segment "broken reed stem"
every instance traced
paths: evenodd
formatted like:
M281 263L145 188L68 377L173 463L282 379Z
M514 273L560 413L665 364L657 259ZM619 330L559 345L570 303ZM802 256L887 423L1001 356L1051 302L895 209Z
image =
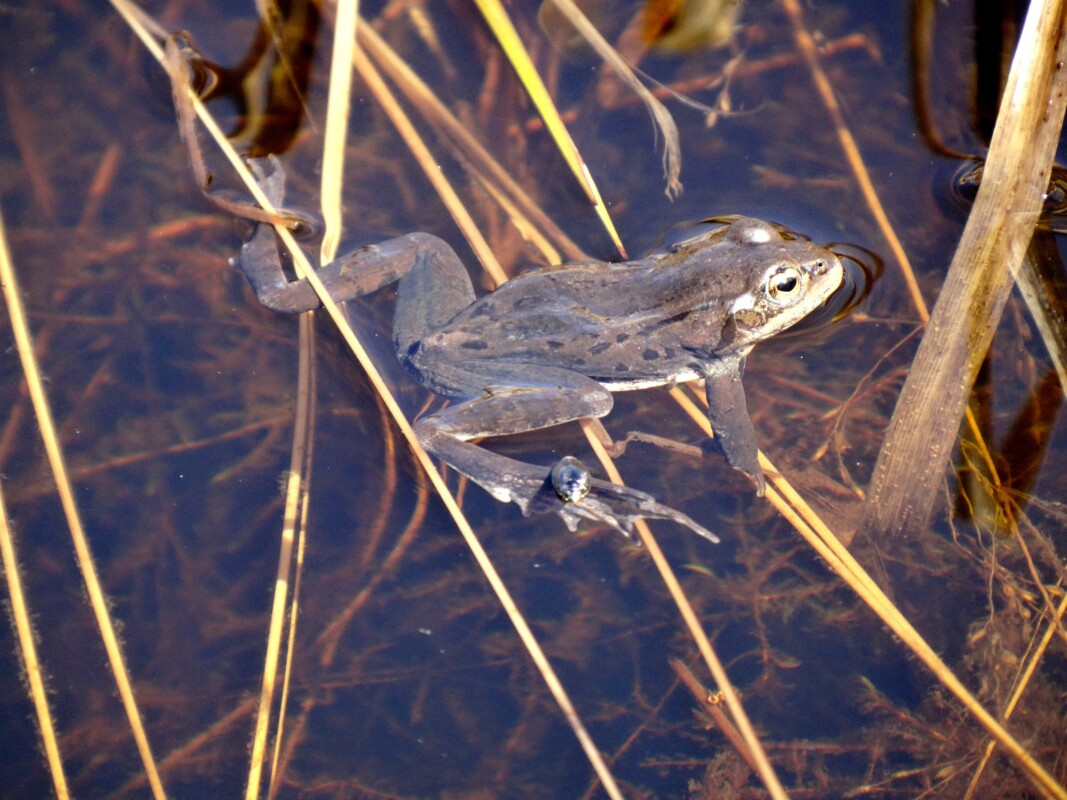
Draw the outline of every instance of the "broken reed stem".
M343 230L342 209L345 146L347 141L353 68L352 63L356 39L358 0L339 0L332 47L331 67L328 85L328 99L323 146L323 161L320 202L325 226L320 248L320 266L334 261Z
M1067 71L1061 67L1067 56L1064 0L1045 0L1030 7L1011 69L979 192L940 296L900 396L872 477L862 527L876 541L922 531L930 518L978 369L985 357L1013 283L1012 273L1020 267L1040 213L1067 102Z

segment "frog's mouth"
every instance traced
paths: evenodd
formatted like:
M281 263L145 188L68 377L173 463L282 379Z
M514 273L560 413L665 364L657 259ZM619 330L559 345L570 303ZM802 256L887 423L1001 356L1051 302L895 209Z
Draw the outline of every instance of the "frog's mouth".
M800 335L809 335L842 320L855 310L869 295L876 280L881 276L884 266L883 260L874 252L856 245L843 243L831 243L824 246L837 256L843 267L842 283L821 305L787 330L777 336L784 338Z

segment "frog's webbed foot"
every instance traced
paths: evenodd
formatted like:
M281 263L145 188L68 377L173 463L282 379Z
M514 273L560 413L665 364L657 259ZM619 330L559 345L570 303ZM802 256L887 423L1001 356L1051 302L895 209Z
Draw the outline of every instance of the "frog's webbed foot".
M415 426L420 439L428 451L448 462L502 502L515 502L527 516L537 513L556 513L573 532L582 518L608 524L628 537L632 536L634 522L639 519L664 519L678 523L714 543L720 542L715 535L686 515L660 503L646 492L591 477L586 467L571 457L563 458L550 472L543 467L512 459L442 433L425 419Z
M608 524L630 538L633 533L633 524L639 519L665 519L681 525L714 543L720 543L718 537L686 515L655 500L651 495L636 489L607 481L591 478L586 468L576 459L566 456L552 470L547 480L543 481L537 492L525 503L515 497L525 513L556 512L572 532L582 518ZM561 472L569 476L566 485L561 485L560 477ZM582 488L577 491L570 490L575 483Z

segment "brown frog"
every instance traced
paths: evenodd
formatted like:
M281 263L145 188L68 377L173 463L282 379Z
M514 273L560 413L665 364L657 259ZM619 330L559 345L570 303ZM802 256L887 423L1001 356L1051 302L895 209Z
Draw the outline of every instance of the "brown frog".
M393 339L399 360L420 384L455 403L414 423L421 445L502 501L516 501L525 512L554 511L573 529L581 517L604 521L628 534L636 518L669 518L717 542L705 528L640 491L593 478L579 460L566 456L553 467L536 466L494 453L472 443L472 439L521 433L587 417L602 417L612 409L613 393L704 378L714 439L729 464L750 477L761 495L765 485L741 380L745 359L755 344L785 330L822 305L843 281L843 264L833 252L757 219L741 217L642 259L621 263L579 262L529 271L478 299L462 261L443 240L425 233L413 233L353 251L317 271L334 300L341 302L399 280ZM317 307L320 302L308 283L286 279L272 229L260 224L235 262L250 281L263 305L291 314ZM259 164L255 168L272 202L282 203L285 177L279 166L268 176Z

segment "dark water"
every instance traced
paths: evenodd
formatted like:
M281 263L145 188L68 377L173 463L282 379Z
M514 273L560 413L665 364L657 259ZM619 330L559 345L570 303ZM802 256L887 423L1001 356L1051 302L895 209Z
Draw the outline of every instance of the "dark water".
M274 581L296 391L296 322L263 310L228 263L246 230L199 195L175 124L167 80L110 6L74 1L44 9L1 9L0 205L85 527L116 619L143 717L169 796L234 797L243 792ZM440 502L435 499L355 362L324 318L317 322L317 409L311 514L279 797L564 798L603 796L582 753ZM670 202L647 113L623 91L610 107L597 100L594 62L557 59L527 7L515 22L574 115L572 130L632 255L651 248L668 225L725 214L765 216L823 242L847 242L884 258L887 270L858 312L832 326L754 351L744 377L761 446L843 535L849 534L917 340L918 317L896 264L863 201L779 6L746 5L737 42L745 57L729 87L733 113L707 129L702 114L672 103L683 147L685 193ZM980 730L775 512L724 464L637 444L618 463L627 480L712 527L724 541L717 547L664 523L654 527L792 797L962 795L985 743ZM709 688L713 684L646 554L612 532L587 525L574 536L555 518L526 518L468 486L462 503L628 797L752 797L759 785L679 684L668 659L682 660ZM72 792L78 797L147 797L138 759L88 605L21 381L17 353L4 349L0 467ZM965 218L949 188L958 161L933 154L917 133L910 80L907 3L806 7L807 24L829 48L823 62L886 210L917 270L926 301L934 301ZM989 708L1002 709L1029 642L1041 633L1042 600L1019 546L966 515L952 474L929 534L905 548L856 540L857 556L885 580L917 628ZM611 244L543 134L475 12L457 3L427 6L442 52L433 57L404 14L382 22L382 32L584 251L612 258ZM1047 354L1021 301L1010 300L980 398L998 465L1016 499L1035 571L1056 601L1064 548L1064 432ZM353 244L420 229L439 234L475 263L438 199L358 79L346 180L346 235ZM974 56L969 10L956 3L938 8L930 115L949 146L980 153L969 77ZM0 795L39 798L51 791L8 627L0 688ZM1042 763L1064 775L1063 647L1054 637L1011 725ZM188 29L206 59L231 67L243 59L256 32L252 11L227 19L206 3L149 8L168 30ZM314 38L306 98L311 118L287 155L292 201L315 207L330 28ZM433 134L430 144L510 273L531 262L530 249ZM633 428L695 444L701 436L663 391L620 396L607 426L617 439ZM693 88L721 73L729 51L648 56L642 68L713 106L717 92ZM576 425L499 443L498 450L545 464L564 453L589 454ZM361 331L387 366L391 295L387 290L360 305ZM1028 782L995 756L977 790L980 797L1028 796ZM426 396L399 378L395 389L411 414ZM230 97L211 106L233 130L239 105ZM1055 264L1057 241L1044 234L1044 257ZM223 163L211 156L220 185L229 185Z

